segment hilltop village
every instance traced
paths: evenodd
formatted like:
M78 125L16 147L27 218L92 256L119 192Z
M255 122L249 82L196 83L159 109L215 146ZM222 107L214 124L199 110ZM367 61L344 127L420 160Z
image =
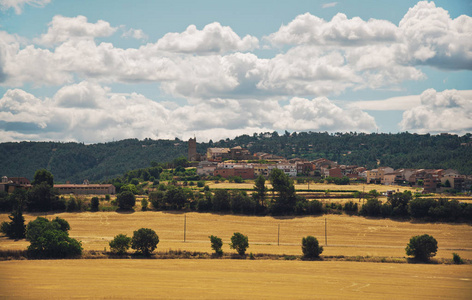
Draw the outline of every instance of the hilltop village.
M370 184L397 185L405 185L423 188L423 193L440 192L453 189L460 192L470 190L472 186L472 176L462 175L454 169L394 169L385 165L374 169L368 170L364 167L355 165L340 165L336 162L321 158L311 161L298 158L289 159L268 153L252 153L247 149L238 146L231 148L208 148L205 154L199 154L196 150L196 137L188 140L188 161L196 162L197 174L201 176L220 176L224 178L239 176L243 179L253 179L261 175L267 178L273 169L281 169L287 176L296 177L347 178L351 181L358 181Z

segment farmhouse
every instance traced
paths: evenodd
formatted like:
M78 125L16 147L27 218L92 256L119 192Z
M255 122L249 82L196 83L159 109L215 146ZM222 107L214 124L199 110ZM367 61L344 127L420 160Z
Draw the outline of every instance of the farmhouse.
M60 194L96 194L98 195L113 194L117 193L115 187L111 184L90 184L84 183L86 184L55 184L54 186Z

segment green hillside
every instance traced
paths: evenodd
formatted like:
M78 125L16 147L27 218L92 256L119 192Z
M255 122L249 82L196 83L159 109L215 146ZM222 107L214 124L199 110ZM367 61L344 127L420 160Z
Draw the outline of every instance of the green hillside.
M453 168L464 174L472 174L472 134L462 136L452 135L420 135L407 133L391 134L374 134L340 133L333 134L305 132L279 135L275 132L241 136L216 142L198 143L197 152L204 153L208 147L231 147L239 145L247 148L252 152L268 152L290 158L296 157L314 159L322 157L336 161L341 164L352 164L374 168L379 161L381 166L389 166L395 168ZM92 181L101 181L121 175L125 172L134 169L148 167L151 161L166 162L178 157L187 155L187 142L179 140L156 140L146 139L142 141L134 139L89 145L79 143L37 142L0 143L0 176L6 175L11 177L22 176L31 179L37 169L46 168L54 174L56 183L68 181L79 184L85 179Z

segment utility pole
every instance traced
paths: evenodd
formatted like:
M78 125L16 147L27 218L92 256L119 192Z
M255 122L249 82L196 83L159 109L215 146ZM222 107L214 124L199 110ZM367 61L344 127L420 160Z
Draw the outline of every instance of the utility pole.
M279 245L280 238L280 224L278 224L278 247L280 244Z
M186 242L186 214L184 214L184 242Z
M325 217L325 246L327 246L327 220Z

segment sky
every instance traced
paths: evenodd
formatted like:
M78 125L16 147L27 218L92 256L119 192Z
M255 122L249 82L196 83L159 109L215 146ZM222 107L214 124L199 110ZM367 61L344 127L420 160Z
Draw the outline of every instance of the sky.
M96 143L130 138L185 139L196 136L198 141L216 140L263 132L378 132L453 133L461 135L472 132L472 0L413 1L342 0L336 1L295 0L289 1L255 0L224 1L208 0L204 1L44 0L0 0L0 142L19 141L69 141Z

